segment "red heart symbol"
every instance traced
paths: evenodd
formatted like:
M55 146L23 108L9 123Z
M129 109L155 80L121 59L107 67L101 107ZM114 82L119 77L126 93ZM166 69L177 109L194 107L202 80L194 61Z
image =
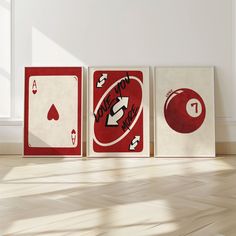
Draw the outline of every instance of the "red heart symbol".
M51 119L58 120L59 118L59 114L54 104L52 104L48 112L47 117L48 120L53 120Z

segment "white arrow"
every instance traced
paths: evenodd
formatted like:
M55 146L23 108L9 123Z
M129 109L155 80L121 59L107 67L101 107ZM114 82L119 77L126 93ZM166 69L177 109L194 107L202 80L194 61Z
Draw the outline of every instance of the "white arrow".
M140 140L140 136L135 136L133 140L132 139L131 143L129 147L129 150L135 150L135 149L137 146Z
M128 106L128 102L129 98L127 97L117 97L117 101L118 101L113 107L112 109L113 113L114 114L120 110L120 109L124 107L127 108Z
M124 113L124 108L125 110L128 106L128 102L129 98L127 97L117 97L118 102L112 107L110 113L107 117L107 121L106 125L109 126L118 126L118 120L119 120L123 117Z
M107 81L108 75L109 74L102 74L100 78L98 80L96 87L98 88L102 88L102 87L105 83L106 79Z

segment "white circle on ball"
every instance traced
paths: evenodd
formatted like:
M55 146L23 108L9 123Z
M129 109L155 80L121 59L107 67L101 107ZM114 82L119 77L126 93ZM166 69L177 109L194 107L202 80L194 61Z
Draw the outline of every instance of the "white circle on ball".
M197 99L191 99L187 102L186 109L188 114L192 117L197 117L201 115L202 111L202 106L199 100Z

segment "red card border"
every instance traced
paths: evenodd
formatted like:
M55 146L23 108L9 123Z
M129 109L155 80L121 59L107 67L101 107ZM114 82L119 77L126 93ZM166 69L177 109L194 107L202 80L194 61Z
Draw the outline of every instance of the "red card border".
M52 157L56 156L57 157L62 156L66 157L67 156L75 157L76 156L81 157L83 153L82 136L83 138L83 67L25 67L25 80L24 103L24 129L23 148L23 152L25 157L34 156L34 157L41 156L48 156ZM28 144L28 139L29 107L29 78L32 76L50 76L53 75L68 75L74 75L78 77L78 129L80 126L80 141L76 147L70 148L46 148L30 147L26 144Z

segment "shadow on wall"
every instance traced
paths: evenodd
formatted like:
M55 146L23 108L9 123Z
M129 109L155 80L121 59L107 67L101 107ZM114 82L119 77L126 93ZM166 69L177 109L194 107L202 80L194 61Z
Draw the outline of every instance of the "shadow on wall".
M166 1L130 1L122 0L118 1L72 0L68 1L62 0L24 0L14 2L16 30L15 28L16 44L16 77L23 77L23 67L27 65L40 66L76 66L81 65L86 66L90 65L97 66L144 66L167 65L186 66L200 65L205 66L216 65L216 113L219 120L223 120L232 114L232 109L226 105L229 100L233 101L232 97L234 92L230 75L232 68L232 35L229 28L224 26L232 23L228 16L229 10L232 15L232 1L214 3L210 0L208 2L196 1L193 9L193 2L185 0L180 2ZM19 81L17 87L23 92L23 84ZM23 107L23 102L21 98L16 107ZM151 88L153 75L151 71ZM153 98L151 89L149 97ZM222 19L219 19L218 14L222 15ZM23 97L19 91L19 98ZM212 25L218 25L217 29ZM153 110L151 105L151 115Z

